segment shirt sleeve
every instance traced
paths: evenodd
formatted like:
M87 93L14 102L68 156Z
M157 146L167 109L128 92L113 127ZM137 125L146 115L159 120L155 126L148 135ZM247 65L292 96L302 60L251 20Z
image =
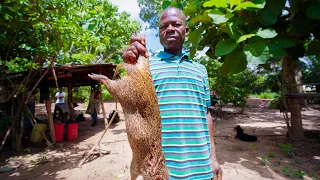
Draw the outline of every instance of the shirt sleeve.
M205 92L205 106L208 107L211 105L210 94L210 89L208 75L206 68L205 70L204 84Z

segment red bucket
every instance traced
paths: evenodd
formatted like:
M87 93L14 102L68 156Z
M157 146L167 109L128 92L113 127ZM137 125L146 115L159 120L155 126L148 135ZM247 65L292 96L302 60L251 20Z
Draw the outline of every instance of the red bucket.
M68 124L68 140L71 141L77 139L78 135L78 123L71 123L73 124Z
M61 142L63 140L64 128L64 124L62 123L58 123L54 125L55 133L56 142Z

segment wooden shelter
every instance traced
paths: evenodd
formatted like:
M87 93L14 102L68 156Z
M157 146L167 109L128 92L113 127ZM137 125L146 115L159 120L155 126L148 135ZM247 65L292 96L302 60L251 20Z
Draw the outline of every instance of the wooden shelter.
M45 103L48 116L49 126L51 139L54 144L55 142L55 137L54 124L52 115L51 106L52 101L49 94L49 88L58 87L68 87L68 103L70 115L70 119L73 120L75 119L72 96L72 88L75 87L86 86L99 85L100 91L101 94L101 84L87 76L92 73L105 75L111 79L114 75L114 71L117 65L111 64L95 64L93 65L67 65L44 68L40 70L31 72L29 71L18 73L7 74L5 78L1 76L0 80L6 89L6 94L0 94L4 97L9 97L12 85L17 85L23 83L26 78L29 79L29 88L35 89L36 87L40 88L40 95L43 99ZM102 95L101 98L101 105L105 121L107 121L102 100ZM5 100L1 102L8 102ZM41 81L38 80L41 79Z

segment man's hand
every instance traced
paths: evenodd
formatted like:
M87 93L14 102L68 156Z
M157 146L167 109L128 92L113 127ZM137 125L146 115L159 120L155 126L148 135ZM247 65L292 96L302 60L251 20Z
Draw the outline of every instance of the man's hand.
M211 164L213 169L214 175L215 175L217 180L222 180L222 173L223 173L221 168L220 165L217 160L211 160Z
M130 45L124 52L122 56L123 59L125 63L135 64L136 63L139 56L139 54L145 56L147 59L149 56L148 51L146 47L146 39L144 35L140 35L134 34L130 39Z

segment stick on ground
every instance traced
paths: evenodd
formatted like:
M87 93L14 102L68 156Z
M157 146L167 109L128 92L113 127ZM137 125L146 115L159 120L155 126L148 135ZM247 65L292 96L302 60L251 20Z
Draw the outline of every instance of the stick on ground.
M98 142L88 151L89 152L84 154L86 154L84 158L79 162L78 167L82 167L82 166L87 159L92 155L93 155L97 154L93 151L98 147L99 147L99 154L101 157L104 153L101 152L101 148L100 146L102 138L103 138L107 131L110 126L118 113L117 110L113 115L110 121L104 131Z

